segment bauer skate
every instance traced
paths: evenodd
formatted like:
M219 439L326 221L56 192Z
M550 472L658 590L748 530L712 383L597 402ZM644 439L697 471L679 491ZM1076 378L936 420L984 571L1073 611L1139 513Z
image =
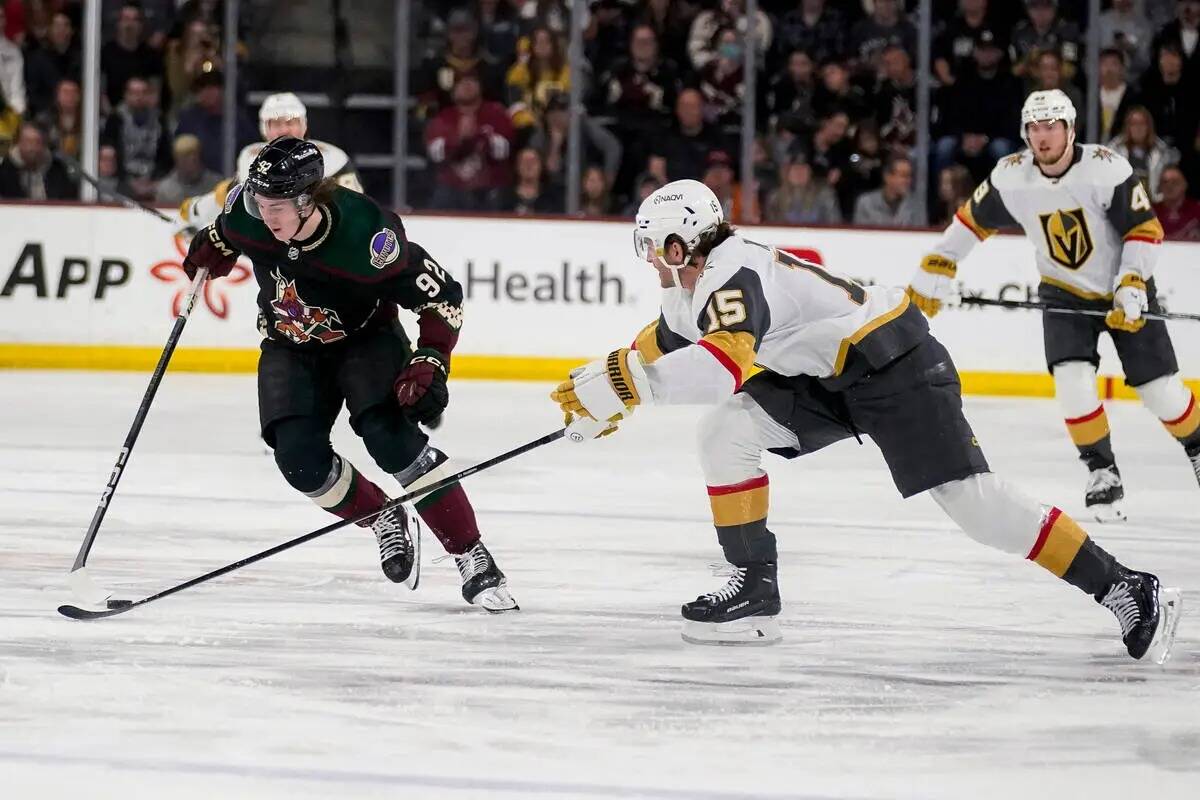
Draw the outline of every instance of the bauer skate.
M1124 496L1124 489L1120 474L1115 464L1092 470L1085 492L1085 506L1099 523L1123 521L1127 518L1122 507Z
M1130 656L1136 659L1146 659L1160 665L1165 663L1169 658L1182 608L1182 597L1179 589L1161 587L1157 577L1150 573L1129 571L1123 573L1103 596L1097 595L1096 600L1115 615L1120 623L1123 641Z
M770 563L743 567L727 565L714 566L714 575L728 575L728 581L721 589L701 596L682 606L681 613L685 620L682 635L684 641L695 644L766 645L777 643L782 637L775 618L782 608L777 585L777 564Z
M462 554L454 556L462 581L462 595L468 603L478 606L491 613L519 610L519 607L506 588L506 578L485 546L481 540Z
M419 584L420 572L420 522L401 505L390 508L379 515L371 526L379 544L381 568L386 577L393 582L402 583L411 590L415 590Z

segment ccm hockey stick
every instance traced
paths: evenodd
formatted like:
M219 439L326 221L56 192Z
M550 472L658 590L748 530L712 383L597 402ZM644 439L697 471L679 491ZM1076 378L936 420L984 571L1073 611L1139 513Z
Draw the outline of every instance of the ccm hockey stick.
M111 597L111 593L98 586L88 575L86 564L90 552L138 437L165 372L208 273L207 268L201 268L196 275L165 345L112 471L68 577L69 585L76 596L86 603L95 606L103 605ZM116 606L123 601L111 601Z
M562 438L569 433L565 427L554 432L397 498L378 510L354 519L339 521L298 537L136 601L111 601L107 610L86 610L73 605L59 606L58 612L70 618L80 620L92 620L116 615L187 589L287 550L350 525L370 521L385 511L416 498L454 484L470 476Z
M1090 316L1107 316L1108 310L1082 309L1051 305L1036 301L1000 300L981 297L968 296L961 299L961 305L997 307L1013 309L1026 309L1039 310L1052 313L1072 314ZM1146 319L1167 321L1176 320L1200 321L1200 314L1177 313L1167 312L1143 312L1142 317Z

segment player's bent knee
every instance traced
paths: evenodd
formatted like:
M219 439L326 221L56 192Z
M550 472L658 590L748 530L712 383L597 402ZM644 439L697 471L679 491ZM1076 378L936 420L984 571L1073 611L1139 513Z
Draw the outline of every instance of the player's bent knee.
M697 431L701 466L707 482L711 485L721 485L737 482L753 475L757 470L760 459L760 449L757 445L757 436L753 419L740 402L731 399L711 409L702 417Z
M273 455L280 472L291 486L301 492L310 493L317 491L324 485L333 467L334 454L329 441L328 431L306 418L288 418L273 426L275 447Z
M1186 413L1191 402L1191 393L1175 373L1159 378L1137 387L1136 391L1145 406L1160 419L1173 420Z
M385 406L379 406L363 412L357 422L356 428L372 458L380 468L391 474L402 472L418 458L426 446L427 438L418 427L393 409Z
M1027 554L1035 541L1039 531L1044 508L1041 504L1018 491L990 471L944 484L931 490L930 494L948 516L971 538L985 545L1007 552L1019 555Z
M1097 369L1088 361L1067 361L1058 364L1053 368L1056 396L1066 417L1071 418L1082 417L1095 411L1100 402L1096 386Z

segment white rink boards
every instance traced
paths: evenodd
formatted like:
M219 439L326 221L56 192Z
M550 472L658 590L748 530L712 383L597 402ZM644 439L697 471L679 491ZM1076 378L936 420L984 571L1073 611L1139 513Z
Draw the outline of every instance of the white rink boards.
M1181 451L1145 410L1127 401L1108 404L1132 522L1092 532L1120 558L1185 588L1185 612L1173 660L1162 670L1126 658L1111 615L1034 566L985 549L954 530L929 498L899 499L874 447L846 442L792 463L771 457L772 524L780 543L784 643L771 649L700 648L679 641L678 604L722 583L706 570L719 556L694 451L695 409L642 409L616 436L592 445L555 444L468 480L483 531L524 611L491 618L462 604L452 563L431 564L438 543L427 537L423 584L415 595L381 577L371 536L354 528L123 616L90 624L64 620L53 609L69 599L64 578L148 377L142 374L6 372L0 383L0 783L5 797L342 797L935 798L1192 797L1200 794L1200 496ZM92 576L126 594L154 591L327 523L327 516L289 489L258 442L253 377L168 375L93 552ZM967 399L968 412L996 471L1036 495L1079 511L1084 478L1052 401ZM544 385L455 382L449 419L434 439L465 466L553 430L559 422ZM334 444L374 478L384 480L342 420Z

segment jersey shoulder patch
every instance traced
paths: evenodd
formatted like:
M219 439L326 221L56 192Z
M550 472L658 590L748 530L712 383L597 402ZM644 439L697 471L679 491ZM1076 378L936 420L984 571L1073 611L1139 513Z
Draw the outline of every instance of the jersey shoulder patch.
M1082 145L1083 151L1081 162L1077 167L1084 167L1083 174L1089 184L1107 187L1114 187L1124 182L1133 172L1131 164L1124 156L1112 149L1099 145Z
M226 196L223 209L225 214L230 214L236 202L240 196L242 191L242 182L238 181L229 186L228 192Z
M992 186L998 189L1013 188L1027 181L1032 170L1036 168L1031 151L1025 149L1001 158L994 167L989 177Z

